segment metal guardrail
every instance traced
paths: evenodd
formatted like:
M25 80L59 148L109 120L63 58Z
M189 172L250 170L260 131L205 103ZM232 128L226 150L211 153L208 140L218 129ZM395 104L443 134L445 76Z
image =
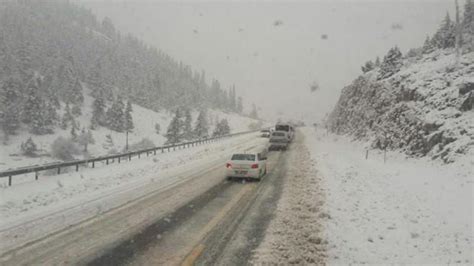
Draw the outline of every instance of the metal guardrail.
M82 165L88 168L90 163L92 168L94 168L96 162L105 162L107 165L117 159L118 163L124 160L129 162L134 156L140 158L142 154L146 154L148 158L152 154L156 156L157 152L164 153L165 151L170 152L172 148L174 152L176 149L193 147L201 144L214 142L220 139L257 132L258 130L254 131L248 131L225 135L216 137L169 145L128 152L106 156L102 156L94 158L56 163L51 163L37 166L25 167L0 172L0 178L8 178L8 185L11 186L13 176L21 175L31 173L35 173L35 180L38 180L39 176L39 172L53 169L57 169L57 174L61 174L61 168L75 166L76 172L79 171L79 167Z

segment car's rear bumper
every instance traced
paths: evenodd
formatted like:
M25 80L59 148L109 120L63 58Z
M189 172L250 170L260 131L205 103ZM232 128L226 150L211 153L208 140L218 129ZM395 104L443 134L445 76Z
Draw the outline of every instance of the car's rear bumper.
M284 149L288 147L288 143L286 142L271 142L269 148L272 149Z
M252 178L256 179L260 178L260 170L258 169L227 169L226 171L226 175L227 177L244 178Z

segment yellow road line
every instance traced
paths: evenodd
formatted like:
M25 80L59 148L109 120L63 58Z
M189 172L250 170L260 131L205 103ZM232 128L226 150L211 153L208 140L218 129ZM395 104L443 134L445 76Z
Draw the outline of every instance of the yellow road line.
M219 212L208 222L204 228L200 230L196 237L201 240L216 226L243 196L248 192L257 186L254 184L248 184L243 187ZM193 265L204 249L205 246L200 243L194 247L190 253L189 253L181 264L183 266L188 266Z
M181 266L189 266L194 265L194 263L201 254L204 249L205 246L202 244L198 244L192 251L185 259L181 264Z

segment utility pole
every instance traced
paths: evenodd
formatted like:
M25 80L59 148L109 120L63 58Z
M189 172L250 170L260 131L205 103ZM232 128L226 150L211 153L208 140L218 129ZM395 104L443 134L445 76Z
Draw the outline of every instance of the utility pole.
M128 151L129 147L128 141L128 137L129 133L127 128L126 133L126 151Z

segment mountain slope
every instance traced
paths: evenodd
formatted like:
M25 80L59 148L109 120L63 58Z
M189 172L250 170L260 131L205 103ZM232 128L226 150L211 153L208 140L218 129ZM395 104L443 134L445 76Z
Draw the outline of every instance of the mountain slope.
M411 156L430 156L434 159L440 158L446 162L451 162L459 155L465 154L474 144L474 52L467 53L461 56L458 63L453 48L445 50L437 50L429 54L403 59L401 70L389 78L379 79L380 68L376 68L359 77L351 84L343 89L341 96L335 108L329 118L328 125L331 131L341 134L351 134L357 139L370 140L373 147L378 148L401 149Z

